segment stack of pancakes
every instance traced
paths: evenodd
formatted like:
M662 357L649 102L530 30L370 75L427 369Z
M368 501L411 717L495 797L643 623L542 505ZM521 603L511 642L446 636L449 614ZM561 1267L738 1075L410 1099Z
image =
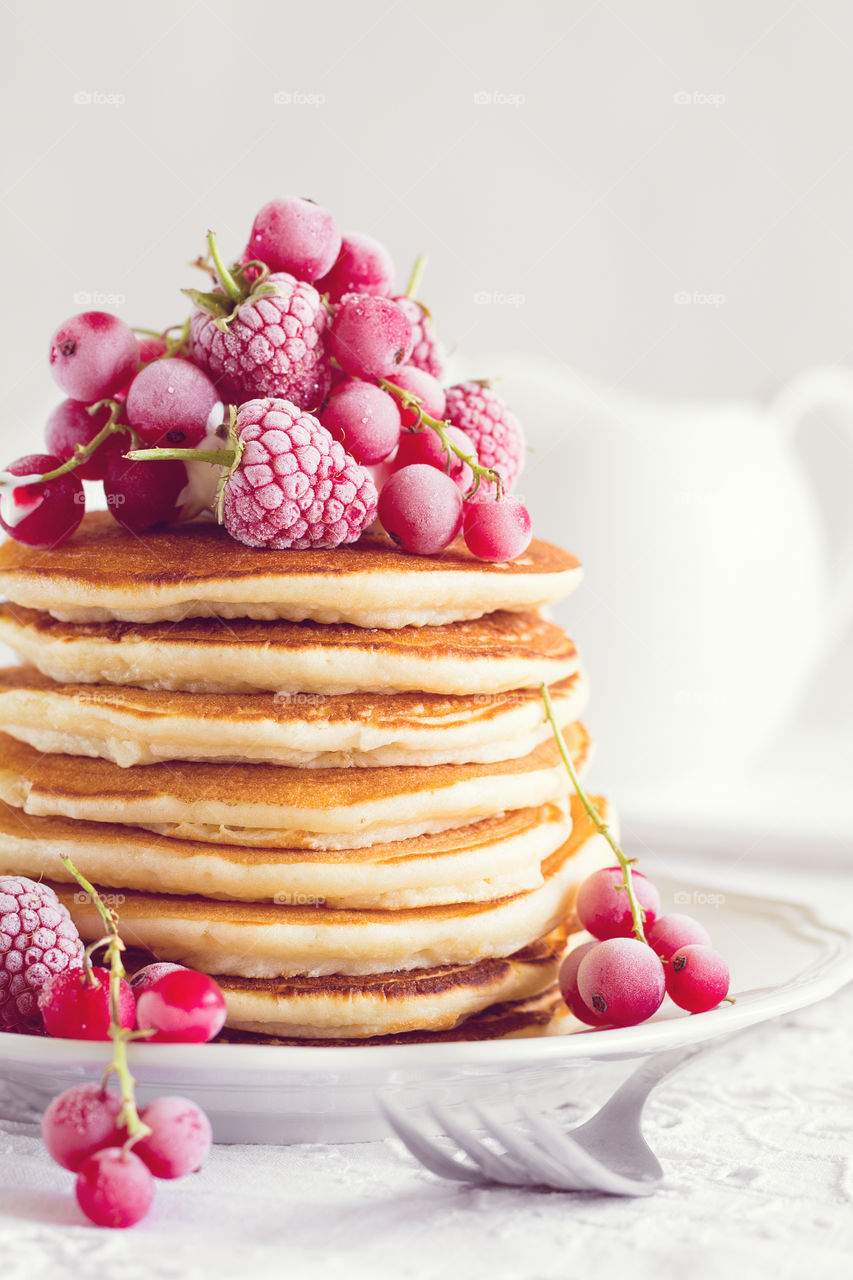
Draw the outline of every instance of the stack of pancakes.
M118 906L124 939L158 958L186 964L216 976L226 996L230 1032L318 1042L533 1034L547 1023L556 1005L555 975L571 934L576 886L608 853L573 795L546 716L539 686L546 681L577 768L585 762L590 742L579 720L587 690L573 642L541 610L575 588L581 569L571 555L539 541L511 564L484 564L458 546L430 559L401 553L380 535L331 551L271 552L244 547L210 522L133 536L104 513L94 513L62 549L40 552L8 540L0 549L0 637L25 663L0 672L0 869L53 882L87 941L100 936L98 916L59 859L65 855Z

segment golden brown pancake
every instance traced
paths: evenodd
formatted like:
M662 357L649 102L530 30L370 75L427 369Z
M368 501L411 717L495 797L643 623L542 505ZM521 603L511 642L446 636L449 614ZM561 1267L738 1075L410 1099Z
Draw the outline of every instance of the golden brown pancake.
M113 684L202 692L365 693L420 691L453 694L488 694L558 682L578 670L577 648L563 630L538 614L498 612L473 620L434 626L378 630L348 625L242 619L197 618L171 623L71 623L59 621L47 613L0 605L0 639L16 650L23 659L58 681Z
M246 547L210 521L130 534L106 512L89 513L71 540L55 550L34 549L9 539L0 548L0 592L16 603L73 621L112 618L146 622L214 614L224 617L287 618L383 627L436 624L504 609L515 611L539 607L567 596L580 582L581 568L573 555L536 538L520 558L502 565L476 560L459 541L438 556L422 557L398 551L385 535L367 534L355 544L328 550L274 551Z
M297 767L329 767L486 762L524 756L552 735L538 688L494 694L448 695L418 693L325 695L309 694L202 694L99 684L59 684L30 666L0 669L0 721L3 731L43 752L102 757L124 767L166 760L238 762L257 761ZM584 712L588 685L581 671L549 688L558 724L563 728Z
M461 825L502 812L562 800L571 787L553 739L520 759L484 764L378 767L371 769L301 769L262 764L232 764L172 762L124 769L103 760L65 755L43 755L27 744L0 733L0 800L35 816L57 816L154 828L170 835L225 843L293 847L356 847ZM591 741L578 721L565 734L577 767L584 766Z

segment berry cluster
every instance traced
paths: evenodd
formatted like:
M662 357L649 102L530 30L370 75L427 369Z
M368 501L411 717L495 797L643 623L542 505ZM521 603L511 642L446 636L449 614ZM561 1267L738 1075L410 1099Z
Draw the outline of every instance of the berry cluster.
M547 714L573 786L591 820L614 852L619 864L593 872L580 884L576 906L580 924L593 938L572 950L561 965L559 980L562 996L570 1012L591 1027L624 1027L641 1023L657 1013L667 993L676 1005L692 1013L709 1011L728 998L730 975L725 959L710 946L711 938L701 923L683 913L659 916L661 897L653 884L628 860L580 785L555 717L546 685L541 686Z
M211 1125L203 1111L192 1101L178 1097L158 1097L140 1112L135 1102L135 1083L128 1067L127 1046L133 1040L203 1044L217 1036L225 1021L225 1002L217 984L205 975L174 964L156 963L139 970L129 982L122 961L123 947L115 915L68 859L62 860L98 909L106 935L84 950L73 922L51 888L22 878L0 877L0 1030L47 1033L60 1038L113 1041L113 1059L101 1082L73 1086L54 1098L43 1116L42 1139L56 1163L76 1174L75 1192L81 1209L95 1225L129 1228L146 1215L154 1197L154 1179L174 1179L199 1169L212 1143ZM105 948L105 968L91 965L92 952ZM119 1088L107 1087L113 1075Z
M71 537L85 514L84 479L103 482L108 508L119 523L136 533L213 510L234 537L253 546L275 548L333 547L356 540L377 516L389 535L404 551L435 555L461 535L473 556L501 562L520 556L531 540L530 516L518 498L509 496L522 468L525 441L517 419L488 384L470 381L443 388L444 354L428 310L417 298L425 260L419 260L405 294L394 294L394 268L385 247L364 234L341 235L332 214L311 200L287 197L271 201L258 212L241 259L230 266L223 260L214 233L207 233L208 256L196 262L212 277L208 291L184 290L195 308L180 330L133 330L112 314L92 311L73 317L57 329L50 346L51 372L67 397L47 420L45 452L16 459L0 476L0 523L17 541L53 548Z

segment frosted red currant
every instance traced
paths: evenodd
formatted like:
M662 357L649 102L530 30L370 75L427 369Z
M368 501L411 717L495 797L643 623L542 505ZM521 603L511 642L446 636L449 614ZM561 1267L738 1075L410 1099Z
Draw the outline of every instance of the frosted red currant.
M89 404L108 397L127 383L136 371L139 355L136 338L129 326L115 316L105 312L91 311L71 317L56 330L51 341L49 357L53 378L68 397Z
M128 1151L113 1147L100 1150L86 1160L77 1174L75 1191L79 1206L88 1219L96 1225L111 1228L127 1228L136 1224L146 1216L153 1202L154 1190L153 1176L145 1164L132 1150Z
M446 397L445 392L435 377L411 364L407 364L390 376L388 381L420 398L420 411L441 422L445 417ZM405 406L398 401L401 424L405 428L414 428L419 424L420 416L417 407Z
M711 939L708 931L696 920L685 914L675 913L657 918L648 928L648 922L644 929L647 942L661 958L668 959L677 948L692 944L710 945Z
M140 1114L140 1120L153 1131L137 1142L133 1149L144 1162L155 1177L162 1179L175 1179L199 1170L212 1145L212 1129L206 1114L192 1101L180 1097L164 1096L156 1099L148 1104Z
M50 977L41 988L38 1001L47 1033L55 1038L90 1040L108 1040L111 1022L110 1003L110 974L108 969L94 967L89 978L83 969L70 970ZM119 991L119 1017L121 1027L132 1028L135 1020L135 1000L127 981L121 980Z
M469 491L473 483L473 474L470 467L452 450L446 450L438 433L428 426L418 430L406 430L401 433L400 442L392 463L395 471L414 464L430 465L448 474L462 494ZM475 452L472 442L456 427L447 427L446 432L448 441L472 458Z
M582 927L599 939L606 939L631 936L634 925L628 893L621 887L625 874L620 866L612 866L595 871L581 883L578 893L576 908ZM652 925L660 908L660 896L654 885L640 872L632 869L631 876L634 893L645 913L644 930Z
M667 989L663 963L645 943L630 937L612 937L591 948L581 960L577 973L578 992L584 1003L614 1026L629 1026L645 1021L659 1009Z
M287 272L301 280L312 281L325 274L334 264L341 248L341 236L334 218L328 210L310 200L292 196L270 200L255 216L243 261L259 260L268 266L271 272Z
M85 512L85 496L81 479L72 470L49 481L37 481L15 486L13 476L29 477L45 475L62 466L64 458L51 454L20 457L8 465L5 473L0 472L0 494L0 525L17 541L33 547L56 548L68 540L78 528Z
M330 332L330 350L344 371L354 376L369 379L389 376L406 363L411 352L412 336L410 324L400 307L388 298L351 294L344 298L336 312Z
M359 379L349 378L339 383L330 396L319 416L321 422L357 462L363 465L371 465L386 459L397 445L400 437L400 416L396 402L393 397L376 385Z
M692 944L678 947L665 964L666 990L670 997L679 1007L694 1013L707 1011L717 1006L728 994L730 979L729 969L723 957L710 946L699 944Z
M379 496L378 513L381 523L394 542L408 552L431 556L443 550L458 536L462 523L462 496L451 478L435 468L424 464L415 464L394 472L386 481Z
M199 444L211 428L219 425L222 420L221 398L216 386L203 370L186 360L165 357L154 361L143 368L134 379L127 394L126 409L127 421L134 427L141 442L148 445L168 445L192 447Z
M470 552L479 559L494 562L509 562L521 555L528 547L532 539L532 530L530 517L526 508L517 498L508 496L499 501L486 498L478 502L475 494L474 500L466 502L463 522L464 540Z
M180 970L186 967L170 962L154 962L137 971L129 980L129 984L137 1001L141 994L166 974Z
M607 1025L607 1013L600 1013L585 1004L580 995L577 983L577 973L581 962L590 950L599 945L597 941L592 940L572 949L561 964L558 976L558 981L563 999L572 1014L588 1025L597 1027Z
M137 1022L141 1029L153 1030L155 1034L148 1039L152 1042L204 1043L214 1038L224 1026L226 1013L225 1000L218 985L212 978L193 970L183 969L162 977L140 995L137 1008Z
M93 1082L71 1087L53 1099L44 1113L41 1129L42 1138L49 1153L59 1165L76 1173L89 1157L105 1147L122 1145L124 1138L118 1126L118 1120L121 1109L121 1099L117 1093Z
M175 460L157 462L133 461L123 456L111 462L104 484L108 508L117 522L132 532L139 533L176 519L181 507L180 499L188 483L187 469L183 462Z
M377 295L389 295L393 286L394 268L390 255L383 245L371 237L358 233L343 235L339 255L328 273L316 281L316 287L321 294L327 294L331 302L336 303L349 293Z
M64 460L73 456L76 446L87 446L106 424L109 419L109 406L103 405L92 414L86 405L74 400L66 399L55 408L48 418L45 429L45 442L50 454ZM74 469L79 480L103 480L111 461L129 448L131 438L128 432L119 431L107 437L101 445L83 462Z

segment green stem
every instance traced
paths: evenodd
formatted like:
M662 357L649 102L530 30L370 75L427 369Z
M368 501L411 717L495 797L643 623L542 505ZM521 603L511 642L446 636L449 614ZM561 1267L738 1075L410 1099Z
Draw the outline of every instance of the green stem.
M421 253L416 260L405 292L405 296L411 299L416 298L427 264L427 256Z
M422 425L430 428L438 435L449 463L452 454L470 467L474 478L474 484L466 497L471 497L477 492L482 481L488 481L496 485L497 501L503 498L503 485L499 473L492 468L482 467L476 453L468 453L451 439L448 432L451 423L435 419L424 412L421 398L409 391L399 387L387 379L379 378L379 384L384 390L399 399L404 408L414 409L418 415L418 429Z
M130 434L133 443L138 444L138 438L133 428L125 424L119 423L117 419L122 407L118 401L106 399L89 406L87 411L92 414L105 405L110 405L110 415L106 424L87 445L76 445L74 453L63 464L51 471L45 473L39 477L39 482L51 481L75 469L90 458L95 451L112 435L120 431Z
M126 973L121 957L125 945L119 935L116 915L103 902L94 886L77 870L70 858L62 857L61 861L94 904L105 927L107 936L94 946L107 945L106 957L110 973L109 989L110 1019L109 1036L113 1043L113 1058L104 1076L104 1085L109 1075L114 1073L118 1079L122 1106L118 1118L119 1125L129 1134L123 1150L128 1151L137 1141L151 1133L151 1129L141 1121L135 1099L135 1080L130 1070L127 1055L127 1044L138 1035L120 1024L120 998L121 982Z
M151 449L135 449L124 455L129 459L135 461L177 460L184 461L199 461L230 468L235 461L236 451L232 449L221 449L223 450L150 448Z
M215 268L219 282L228 297L235 303L242 301L245 295L245 291L241 289L234 277L225 264L220 254L215 234L212 230L208 230L207 241L211 258Z
M549 691L547 686L543 681L541 688L547 718L550 724L564 764L577 794L588 816L595 826L598 832L606 841L615 855L623 873L622 883L618 887L627 891L633 922L633 934L640 942L646 942L643 926L645 915L644 909L637 899L633 884L631 862L624 854L604 821L587 796L579 781L562 733L557 723Z

